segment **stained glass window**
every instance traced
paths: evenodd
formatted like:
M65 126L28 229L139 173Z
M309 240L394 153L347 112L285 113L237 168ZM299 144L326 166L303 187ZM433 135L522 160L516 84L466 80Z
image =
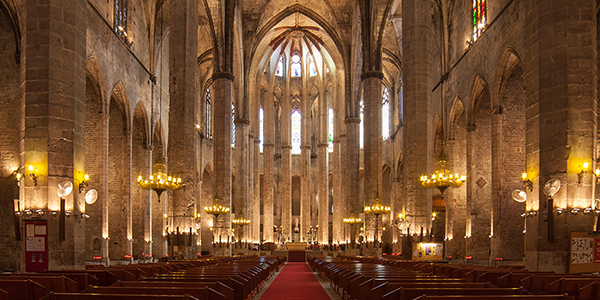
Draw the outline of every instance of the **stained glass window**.
M235 147L235 138L236 140L235 131L236 127L235 124L234 119L235 121L235 107L233 103L231 105L231 113L232 129L232 133L231 146L234 147Z
M301 77L302 75L302 69L300 56L298 54L294 54L292 57L291 70L291 77Z
M264 111L262 107L259 110L259 145L260 153L262 153L264 148Z
M127 35L126 30L127 32L127 0L115 0L115 5L114 28L115 31L120 37L125 38Z
M390 109L389 100L389 92L386 86L383 87L382 104L382 136L384 140L388 139L390 135L390 124L389 120L390 118L389 107Z
M312 57L309 57L309 64L310 76L316 76L317 74L317 70L316 65Z
M300 111L296 110L292 113L291 117L292 125L292 146L291 153L294 154L300 154L301 152L301 116Z
M364 102L361 98L360 103L360 118L359 137L359 144L360 148L364 148Z
M283 56L281 56L277 64L275 75L279 77L282 77L284 72L283 69L284 64L283 63Z
M328 150L329 152L333 152L333 143L334 125L333 121L334 119L334 112L333 108L329 108L328 117Z
M487 18L487 0L473 0L473 41L477 40L481 35L485 29Z
M205 133L207 138L212 138L212 109L211 96L209 88L207 88L206 91L206 118L205 116L206 123L205 125L206 131Z

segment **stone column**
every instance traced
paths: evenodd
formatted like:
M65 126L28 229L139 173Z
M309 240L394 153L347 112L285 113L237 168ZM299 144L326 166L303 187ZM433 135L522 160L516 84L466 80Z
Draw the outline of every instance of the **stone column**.
M359 171L360 155L359 151L360 147L359 141L360 127L360 118L350 117L345 118L346 128L346 134L345 138L346 142L346 147L343 170L344 174L344 185L346 189L345 193L347 206L346 210L347 214L354 213L355 217L359 217L359 214L364 210L360 204L359 189L360 191ZM358 224L350 227L350 240L357 242L357 232L362 225Z
M551 203L543 192L544 184L551 179L559 179L563 185L554 198L553 207L566 209L592 207L595 178L590 174L579 176L585 162L590 164L590 173L595 165L594 149L596 145L597 52L596 21L596 1L591 0L577 1L537 1L529 0L524 3L525 22L524 31L526 49L524 57L527 130L526 140L527 174L533 182L533 191L528 192L527 211L538 211L537 217L527 218L527 231L525 237L525 268L534 271L545 271L566 272L570 254L570 231L594 231L594 214L553 214Z
M301 202L300 213L301 217L300 226L300 241L307 241L308 237L308 232L311 227L311 201L312 195L310 175L311 165L311 161L310 157L311 147L309 144L302 144L301 147ZM303 132L306 127L303 126ZM304 119L304 112L303 114L303 121Z
M250 119L239 119L235 118L236 130L236 184L236 194L235 205L236 219L242 215L247 219L250 217L247 210L249 197L249 137L249 131ZM240 230L236 235L238 239L245 237L248 238L237 226L236 231Z
M321 142L317 144L318 150L318 176L319 180L318 193L319 197L318 220L318 224L319 228L318 233L318 242L321 244L328 244L329 240L329 210L328 175L328 143L324 142ZM327 128L327 121L324 127Z
M22 33L24 65L21 69L23 82L24 114L21 148L22 153L21 161L26 169L29 164L37 168L37 186L29 178L27 168L21 197L24 201L22 209L31 209L60 210L60 201L56 195L57 184L66 180L73 182L74 190L66 199L66 209L78 214L84 208L76 188L85 173L85 156L84 139L86 88L85 70L86 60L87 3L73 0L26 1L22 6L23 29ZM49 269L85 268L85 222L70 218L66 219L65 232L65 241L59 241L59 225L58 218L48 217L48 231ZM21 260L22 271L25 271L25 261Z
M195 167L197 163L197 140L196 119L198 101L197 92L197 71L196 67L197 55L197 26L198 22L197 3L190 0L171 2L170 9L169 73L170 77L169 88L170 94L168 148L168 173L181 178L183 187L174 191L168 199L173 216L182 216L187 210L188 204L196 199L194 186L198 180L198 172ZM227 80L214 79L215 92L215 132L219 132L223 116L218 114L224 109L220 105L229 105L227 111L229 127L223 129L231 128L231 95L225 97L227 86L219 83ZM173 227L175 231L178 226L180 231L188 231L190 224L188 219L174 218ZM219 138L230 137L230 131L223 131L223 134L215 135L215 149L219 149ZM215 172L218 178L224 168L215 158ZM194 256L192 247L185 246L185 257L190 258ZM222 151L230 151L222 154L231 153L230 146ZM229 165L226 170L230 170Z
M340 139L333 138L333 151L330 157L331 158L333 187L333 207L334 207L332 220L333 230L333 243L336 244L342 243L345 241L343 233L344 233L344 223L342 222L346 211L341 193L340 176L341 178L340 157Z
M254 140L254 149L253 158L254 164L253 168L254 178L254 187L253 202L251 211L251 215L252 241L258 244L261 240L260 231L261 217L260 210L261 198L260 187L261 189L260 180L260 150L259 146L260 142L260 139L256 138Z
M102 242L101 246L102 260L106 267L110 265L109 252L109 201L108 197L109 193L108 181L109 171L108 173L109 149L109 123L110 115L106 113L101 113L101 134L100 138L102 142L102 147L100 150L101 161L103 162L99 168L99 172L103 175L100 178L100 189L98 189L99 198L102 212L101 219L101 224Z
M145 246L143 251L147 254L152 254L153 234L152 209L153 205L152 200L152 190L142 190L142 195L146 200L146 204L143 209ZM150 144L146 145L144 153L147 166L143 171L142 178L148 178L152 173L152 153L154 146Z
M274 193L275 183L274 179L275 171L274 159L275 135L275 108L273 100L273 93L272 88L270 88L266 95L264 106L264 138L263 145L264 167L264 183L262 201L264 202L263 207L263 214L262 218L263 222L263 237L264 242L273 242L273 227Z
M364 148L363 152L364 160L364 187L365 205L372 205L375 198L380 198L381 180L381 166L380 162L381 158L382 136L381 108L382 96L382 84L383 74L380 72L366 72L361 76L363 84L364 106ZM373 230L373 236L374 240L380 241L380 236L377 232L382 229L382 225L370 228L365 228L365 233L369 230ZM367 225L375 226L373 222L377 222L377 220L366 222ZM384 223L379 220L380 225Z
M282 213L282 227L285 232L286 238L291 240L293 232L292 223L292 209L291 186L291 150L292 146L288 144L284 144L282 147ZM286 126L282 126L283 130L289 131L290 127Z
M432 192L422 186L419 180L421 175L431 173L434 167L433 144L434 131L431 93L432 87L432 82L431 60L429 48L431 35L429 34L431 25L428 3L418 0L407 0L402 3L403 17L402 21L403 33L404 76L404 175L406 194L406 220L411 232L418 234L427 231L431 222L431 200ZM404 253L410 253L409 249L402 248Z
M131 177L132 175L132 130L123 130L124 137L123 142L123 170L121 175L123 179L122 184L122 188L123 194L121 195L122 199L122 203L124 203L126 211L126 235L125 233L126 240L121 241L126 244L126 250L128 255L133 255L133 219L132 210L133 206L132 199L131 186L133 182Z

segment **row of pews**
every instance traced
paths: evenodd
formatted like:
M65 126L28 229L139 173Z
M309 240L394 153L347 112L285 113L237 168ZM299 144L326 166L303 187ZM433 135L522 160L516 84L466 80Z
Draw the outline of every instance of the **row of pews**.
M332 287L344 300L388 300L433 299L437 300L462 299L481 299L492 300L511 299L548 300L553 299L600 300L600 277L566 274L559 274L552 272L531 272L519 267L492 267L441 263L406 261L394 259L383 259L363 257L341 256L336 258L308 256L307 260L312 269L322 277L329 279Z
M0 276L0 300L48 300L52 299L63 300L79 299L84 300L116 300L143 299L156 300L175 299L208 300L249 300L260 290L266 280L286 262L286 256L238 256L236 257L219 257L161 263L127 265L106 267L102 266L89 266L84 270L55 270L32 274L15 274L8 276Z

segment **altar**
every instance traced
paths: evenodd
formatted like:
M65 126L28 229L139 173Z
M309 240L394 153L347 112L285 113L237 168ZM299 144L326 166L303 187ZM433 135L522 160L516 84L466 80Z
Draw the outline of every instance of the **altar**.
M286 245L287 250L305 250L307 247L307 243L305 242L288 242L284 245Z

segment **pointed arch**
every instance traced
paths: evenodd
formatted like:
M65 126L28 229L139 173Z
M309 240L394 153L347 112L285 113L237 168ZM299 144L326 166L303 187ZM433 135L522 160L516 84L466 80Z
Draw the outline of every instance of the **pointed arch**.
M95 90L99 96L102 102L102 108L104 113L107 113L108 104L108 100L105 96L106 91L106 87L102 70L98 61L96 57L92 55L87 58L86 63L86 76L90 81L92 83Z
M496 103L491 103L495 110L502 107L501 92L508 82L515 69L523 68L522 62L520 57L515 49L508 47L504 52L500 60L496 73L494 85L493 90L493 97L496 101Z
M455 138L455 133L458 126L466 126L466 124L458 124L458 120L465 110L464 111L464 106L462 100L457 96L454 100L452 105L451 108L448 120L449 120L448 128L449 128L447 135L449 140L454 140Z
M123 122L125 127L124 130L130 130L131 121L129 106L129 102L125 88L122 81L120 79L115 85L112 90L111 95L111 99L114 99L117 105L122 109L123 113ZM111 114L108 107L104 110ZM110 101L107 103L110 104Z
M150 130L151 126L148 111L144 102L145 101L139 101L135 109L134 110L134 114L132 119L132 123L136 118L142 118L143 126L144 145L149 145L150 143L151 136L150 135Z
M486 80L480 75L478 75L475 80L471 91L468 114L468 126L472 128L475 124L474 112L476 108L483 96L489 96L489 86Z

